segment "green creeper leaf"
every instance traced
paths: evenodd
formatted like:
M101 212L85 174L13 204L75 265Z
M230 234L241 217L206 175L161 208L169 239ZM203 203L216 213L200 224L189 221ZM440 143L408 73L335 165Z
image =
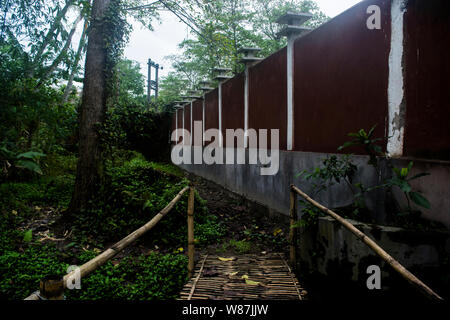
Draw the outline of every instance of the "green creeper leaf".
M45 154L39 152L29 151L24 153L23 153L16 156L17 159L25 158L27 159L31 159L35 160L45 156Z
M409 162L408 167L408 172L410 172L413 166L413 162L411 162L413 161Z
M358 144L352 141L348 141L346 142L341 146L339 147L338 148L339 151L345 148L356 145Z
M401 175L400 170L398 168L394 167L393 170L397 177L400 177Z
M24 234L23 241L29 243L27 242L31 242L32 238L32 231L31 229L27 231Z
M416 204L425 208L430 209L431 207L431 206L429 202L425 197L420 194L416 192L410 192L409 195L410 199Z
M401 177L406 178L408 174L409 170L408 168L402 168L400 174Z
M403 192L407 193L411 192L412 188L411 187L407 181L401 181L401 182L399 186Z
M368 135L369 139L372 135L377 125L376 124L369 130Z
M31 171L42 175L43 173L39 165L36 163L32 161L28 160L19 160L16 165L17 167L26 169Z

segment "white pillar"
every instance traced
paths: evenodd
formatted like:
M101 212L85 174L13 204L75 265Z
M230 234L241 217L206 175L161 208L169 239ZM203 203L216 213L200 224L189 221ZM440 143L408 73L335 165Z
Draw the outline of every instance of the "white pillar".
M183 132L183 145L186 145L185 140L184 131L185 127L185 123L184 110L184 105L182 109L183 110L182 114L183 114L182 122L183 128L182 126Z
M287 53L287 150L293 150L293 132L294 128L293 113L294 100L293 91L293 80L294 82L293 75L294 71L293 69L294 63L293 65L294 55L294 42L295 38L292 34L288 36Z
M191 101L190 108L190 131L191 129L190 136L190 146L192 146L193 132L194 134L193 125L193 101Z
M205 104L206 94L203 95L202 112L202 144L204 147L205 143L205 136L204 138L205 130Z
M389 68L388 91L388 132L387 153L389 157L394 156L403 156L404 130L403 122L404 113L402 109L402 104L404 100L404 88L403 69L402 65L403 61L403 26L404 28L403 19L405 10L404 7L404 0L393 0L391 4L391 48L389 56Z
M222 84L220 81L218 88L218 113L219 127L218 129L220 133L222 132ZM223 146L222 135L223 134L220 134L219 137L219 147L221 148Z
M244 94L244 148L248 148L248 136L249 116L249 68L247 64L245 67L245 73Z
M176 114L176 125L175 130L176 128L175 132L176 130L176 136L178 140L178 109L174 110L177 112L175 112Z

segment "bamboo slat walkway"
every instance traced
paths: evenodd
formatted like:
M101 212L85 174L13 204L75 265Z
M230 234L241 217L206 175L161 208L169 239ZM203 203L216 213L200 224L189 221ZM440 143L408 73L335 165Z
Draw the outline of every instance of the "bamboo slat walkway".
M191 279L184 287L180 294L180 300L202 299L223 300L238 300L242 299L249 300L255 299L260 300L301 300L306 293L300 286L298 281L281 253L270 253L265 255L259 255L249 254L236 256L233 260L227 261L221 261L217 255L205 255L200 258L195 268L194 273Z

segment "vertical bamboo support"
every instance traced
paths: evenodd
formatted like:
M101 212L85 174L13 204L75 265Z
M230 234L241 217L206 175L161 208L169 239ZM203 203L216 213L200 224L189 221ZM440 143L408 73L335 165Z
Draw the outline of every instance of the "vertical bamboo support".
M188 215L187 219L188 227L188 275L190 279L193 275L194 265L194 210L194 187L190 186L188 202L188 210L187 215Z
M289 234L290 252L289 262L293 268L296 268L296 255L297 235L297 228L293 228L293 226L297 221L297 203L296 194L292 188L292 186L291 185L290 192L290 230Z

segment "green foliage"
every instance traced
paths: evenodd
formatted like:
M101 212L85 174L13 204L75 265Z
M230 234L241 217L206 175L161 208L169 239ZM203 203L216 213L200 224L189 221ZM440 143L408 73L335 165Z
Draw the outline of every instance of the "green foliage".
M250 251L252 246L250 242L243 240L238 241L233 239L232 238L229 242L230 245L235 248L238 253L240 254L244 254L249 252Z
M288 244L286 238L281 235L281 232L274 233L270 233L263 231L255 224L250 227L250 228L246 229L243 233L247 241L253 241L261 243L265 246L269 246L274 248L278 250L283 250Z
M79 234L84 238L88 236L95 236L98 241L116 240L125 236L146 223L156 214L164 208L178 193L183 188L188 185L188 181L171 173L175 171L171 166L151 163L140 158L135 158L118 166L107 168L105 182L98 198L92 205L90 210L77 216L74 225ZM160 245L182 247L187 241L187 194L185 194L170 213L166 215L150 233L145 236L145 240ZM205 203L196 193L195 200L195 209L196 237L200 244L206 244L214 241L223 234L222 228L213 216L208 215Z
M139 63L135 61L125 59L121 59L116 65L114 71L116 75L115 83L113 83L114 89L114 96L110 99L114 101L115 105L124 106L128 106L132 105L145 107L146 103L146 100L144 96L144 84L145 82L144 77L141 73Z
M280 29L280 25L275 21L282 15L288 12L303 12L312 14L312 18L304 24L306 26L312 28L318 27L329 19L320 9L315 1L307 0L297 0L293 1L289 0L274 1L268 0L253 0L254 13L251 17L251 21L254 31L256 31L254 39L258 47L262 48L262 54L266 56L280 49L287 44L285 39L281 39L277 36Z
M378 164L377 156L383 156L382 148L375 143L382 140L381 138L373 138L374 131L376 127L376 124L369 130L368 134L363 128L356 133L349 133L348 136L355 138L351 141L346 142L337 149L342 150L347 147L354 146L362 147L366 153L370 158L368 163L376 168L377 168Z
M180 254L167 254L151 253L149 256L131 257L124 258L120 263L115 265L110 261L81 282L81 290L66 290L67 299L74 300L159 300L176 299L180 290L187 280L187 257ZM82 262L87 261L96 255L91 253L83 255Z
M379 189L386 188L390 190L394 187L398 187L404 194L407 201L407 208L396 214L401 216L406 215L410 215L414 212L410 202L414 202L417 205L429 209L431 206L428 200L420 193L412 190L410 181L428 175L428 173L420 173L410 178L408 178L414 163L410 162L406 168L391 168L394 176L376 185L368 187L364 186L361 182L353 183L353 178L359 169L351 161L351 154L346 154L339 158L333 154L322 161L323 166L315 168L311 173L306 170L296 175L312 181L312 195L313 197L323 191L328 189L335 183L339 183L344 181L353 194L353 204L349 207L336 209L351 218L358 218L362 220L369 218L362 215L364 213L368 214L368 210L365 202L365 196L370 192ZM373 126L367 133L363 128L356 133L351 133L348 135L356 139L347 142L338 148L338 150L353 146L362 147L370 158L368 164L373 166L380 175L377 156L384 156L381 147L375 143L383 139L373 137L376 126ZM320 214L319 210L305 201L301 200L303 216L296 226L307 226L316 224L317 218Z
M52 247L33 243L23 244L31 241L17 241L20 245L17 249L11 244L14 242L9 239L5 240L5 236L10 237L14 239L14 233L3 230L0 239L1 252L0 259L0 299L8 299L19 300L23 299L39 288L39 281L46 276L52 274L63 276L69 264L60 262L58 252Z
M410 181L417 179L421 177L429 175L429 173L420 173L412 177L408 178L409 175L413 166L412 160L407 167L401 169L394 167L393 170L395 176L387 180L383 185L383 187L391 188L395 186L399 188L404 194L408 205L407 212L410 213L412 212L412 208L410 202L411 201L418 205L427 209L430 209L431 206L429 202L424 196L417 192L413 191L411 186Z
M10 152L4 144L0 146L0 161L2 169L2 174L4 178L10 176L12 171L19 169L25 169L31 172L36 173L42 175L42 171L39 165L39 158L45 156L45 154L37 152L30 151L16 155L11 150Z
M50 155L45 161L44 171L47 175L37 178L32 182L8 182L0 185L0 275L0 299L22 299L39 288L39 280L50 274L65 274L70 261L72 265L74 258L80 259L79 264L87 261L99 252L87 252L79 256L79 249L87 242L95 242L96 246L103 240L117 240L147 222L175 196L188 182L182 178L182 171L169 164L148 162L134 152L124 152L123 159L118 159L119 164L113 167L110 162L107 167L107 178L102 195L89 213L89 218L85 219L80 214L74 223L76 239L61 249L33 241L33 230L20 231L15 228L33 214L36 206L57 205L65 208L70 200L76 159L72 156ZM65 291L68 299L130 299L135 300L174 299L187 279L187 258L182 254L164 254L153 253L148 256L131 256L124 259L119 264L110 262L88 277L82 280L82 290ZM187 193L170 213L166 215L152 231L140 241L166 248L174 248L187 245L187 230L186 225ZM195 233L198 247L215 242L224 235L224 229L218 222L216 217L208 215L204 201L196 194L195 203Z
M358 168L353 163L351 159L351 155L344 155L338 158L336 155L332 155L322 160L322 167L317 167L311 172L304 170L295 176L297 177L301 177L312 182L313 194L315 195L337 183L345 182L352 192L353 192L352 184L353 178Z
M122 149L135 150L143 154L148 160L157 161L167 161L170 157L170 146L168 138L171 131L172 118L170 113L160 113L150 110L145 110L141 107L137 106L119 106L108 110L107 119L101 130L101 136L103 144L109 155L113 154L113 149Z
M32 238L32 231L31 229L26 232L25 233L23 239L24 242L31 242Z
M100 299L113 300L138 300L175 299L179 291L187 280L187 257L181 254L166 254L152 253L148 256L129 256L115 265L110 261L87 277L81 280L81 290L65 290L66 297L70 300L96 300ZM4 220L0 220L0 227L2 231L0 235L0 299L21 300L39 288L39 281L47 275L58 275L62 277L66 272L69 265L65 260L67 255L49 245L43 245L31 241L31 232L22 233L11 228ZM80 265L95 257L97 253L92 251L83 252L79 257ZM73 256L69 253L69 258Z
M17 212L18 216L23 219L29 217L34 211L34 206L51 206L62 209L66 208L71 199L74 176L60 176L58 177L46 177L42 179L38 179L31 182L7 182L0 185L0 211L5 215L10 215L13 211Z
M314 226L317 225L319 215L320 216L324 214L317 208L310 203L304 200L300 200L299 203L300 203L302 208L302 212L301 219L297 220L297 222L290 227L295 228L301 227L305 228L309 228Z
M203 219L204 223L198 223L196 214L195 221L194 232L196 243L201 246L217 242L217 240L225 236L226 230L224 226L219 222L217 216L209 215L207 219ZM194 212L197 214L197 211Z
M226 251L230 249L234 249L239 254L245 254L251 251L252 247L252 243L246 240L239 240L231 239L227 242L223 242L220 247L217 248L216 251L218 254L222 254L226 252Z

